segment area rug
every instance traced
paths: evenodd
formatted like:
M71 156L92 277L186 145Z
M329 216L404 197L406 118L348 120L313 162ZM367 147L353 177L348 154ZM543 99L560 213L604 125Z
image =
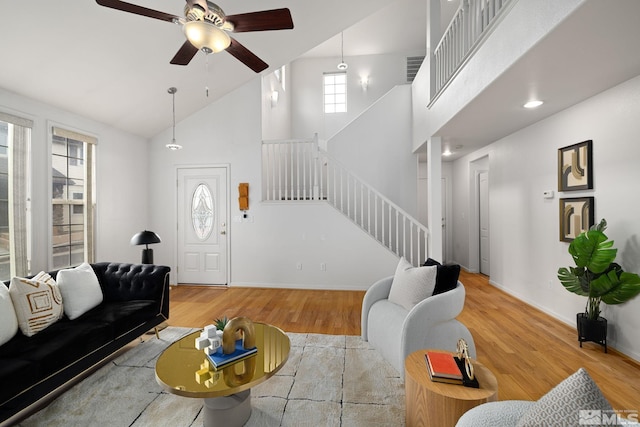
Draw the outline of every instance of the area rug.
M291 348L289 359L284 366L275 376L252 389L252 413L246 427L268 426L308 426L312 427L327 426L404 426L404 386L399 374L381 356L359 337L330 335L289 333ZM59 426L125 427L160 426L203 426L202 400L177 396L164 391L156 382L154 368L157 357L170 344L195 329L169 327L160 332L160 339L149 338L119 356L67 391L46 407L20 423L22 427Z

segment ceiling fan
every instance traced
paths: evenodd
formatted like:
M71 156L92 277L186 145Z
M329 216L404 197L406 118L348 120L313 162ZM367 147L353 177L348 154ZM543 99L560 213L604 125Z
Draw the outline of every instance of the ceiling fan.
M269 66L265 62L233 38L229 36L229 32L243 32L292 29L293 23L290 11L286 8L261 11L232 15L226 15L220 7L208 0L186 0L185 11L185 18L118 0L95 0L99 5L139 15L157 19L182 25L187 40L169 63L179 65L187 65L200 49L207 54L225 50L258 74Z

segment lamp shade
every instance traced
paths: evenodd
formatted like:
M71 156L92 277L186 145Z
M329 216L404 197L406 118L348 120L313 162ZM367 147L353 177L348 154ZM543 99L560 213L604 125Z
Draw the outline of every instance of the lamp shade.
M130 241L131 245L145 245L159 243L161 242L160 236L159 236L153 231L144 230L144 231L138 233L134 235Z
M183 30L190 43L197 48L206 52L207 53L216 53L225 50L231 43L231 39L227 33L213 24L203 21L188 21L183 26Z

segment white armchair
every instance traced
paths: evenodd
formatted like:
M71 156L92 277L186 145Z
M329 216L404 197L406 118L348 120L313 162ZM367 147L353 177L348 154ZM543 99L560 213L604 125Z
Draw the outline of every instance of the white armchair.
M428 297L417 304L409 311L401 306L389 301L388 297L393 279L391 275L375 283L367 290L362 304L361 325L361 333L363 340L367 341L383 355L400 374L404 379L404 361L409 354L415 351L428 348L455 351L459 338L464 339L468 343L470 357L475 358L476 354L474 341L468 329L456 319L464 307L465 291L463 284L458 280L456 288L440 294Z

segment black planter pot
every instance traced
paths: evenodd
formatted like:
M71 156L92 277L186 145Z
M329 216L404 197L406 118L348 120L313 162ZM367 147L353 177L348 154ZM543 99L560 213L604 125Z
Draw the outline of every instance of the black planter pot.
M586 313L577 313L577 321L578 339L582 348L582 342L588 341L597 343L603 346L606 354L607 352L607 346L606 342L607 332L607 321L604 317L599 317L595 320L588 319Z

